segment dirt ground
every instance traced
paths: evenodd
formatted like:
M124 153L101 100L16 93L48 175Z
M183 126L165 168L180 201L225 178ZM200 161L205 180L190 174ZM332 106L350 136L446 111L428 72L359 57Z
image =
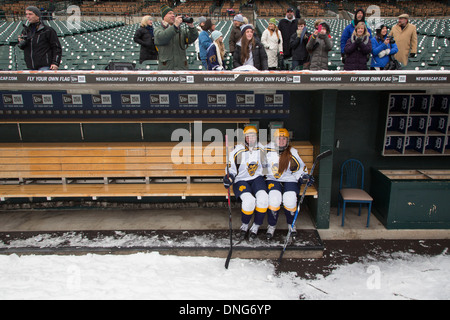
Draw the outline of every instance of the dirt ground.
M445 239L441 240L336 240L324 241L325 250L323 258L319 259L285 259L281 264L277 264L277 272L296 272L299 277L310 279L314 279L319 275L328 276L338 265L349 264L362 261L365 258L375 258L382 260L389 258L393 253L400 252L405 252L420 255L438 255L447 251L450 247L450 239Z

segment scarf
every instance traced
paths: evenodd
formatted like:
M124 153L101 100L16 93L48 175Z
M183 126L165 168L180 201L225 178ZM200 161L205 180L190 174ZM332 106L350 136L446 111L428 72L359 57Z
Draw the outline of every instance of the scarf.
M146 29L150 32L151 36L154 36L153 30L153 26L146 26Z
M302 45L303 40L307 31L307 27L305 26L302 31L300 38L300 45Z

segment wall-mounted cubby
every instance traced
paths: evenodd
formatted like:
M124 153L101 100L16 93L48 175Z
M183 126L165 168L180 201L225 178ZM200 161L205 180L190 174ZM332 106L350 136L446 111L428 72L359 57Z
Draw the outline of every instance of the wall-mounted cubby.
M450 95L410 94L390 94L385 131L383 153L384 156L441 156L450 155Z

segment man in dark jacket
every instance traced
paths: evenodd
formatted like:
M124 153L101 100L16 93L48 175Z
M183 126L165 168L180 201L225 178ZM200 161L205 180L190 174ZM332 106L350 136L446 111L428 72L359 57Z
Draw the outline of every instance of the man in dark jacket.
M41 19L41 14L38 8L33 6L26 7L26 17L30 25L24 27L23 33L19 36L19 48L24 50L24 57L28 69L35 70L58 70L62 55L62 48L55 30L48 26L44 25Z
M293 8L288 8L286 13L286 17L279 22L278 27L282 35L283 43L283 49L284 59L288 59L292 56L291 51L290 44L290 40L293 34L296 34L298 26L298 21L295 17Z

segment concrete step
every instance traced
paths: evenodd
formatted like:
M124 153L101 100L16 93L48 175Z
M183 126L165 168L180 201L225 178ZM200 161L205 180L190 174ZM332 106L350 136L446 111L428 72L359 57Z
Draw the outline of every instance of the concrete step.
M92 253L97 254L129 254L141 252L156 252L167 255L190 256L204 256L222 258L226 258L230 247L229 230L143 230L121 231L103 231L43 232L0 232L0 254L16 254L20 255L39 254L77 255ZM257 239L250 241L246 239L239 242L237 238L237 229L233 237L233 253L232 258L251 259L278 259L282 249L287 233L283 230L278 230L271 241L265 240L265 229L262 229ZM324 246L317 230L310 230L302 229L297 231L297 238L290 242L283 257L287 259L312 258L322 258Z

